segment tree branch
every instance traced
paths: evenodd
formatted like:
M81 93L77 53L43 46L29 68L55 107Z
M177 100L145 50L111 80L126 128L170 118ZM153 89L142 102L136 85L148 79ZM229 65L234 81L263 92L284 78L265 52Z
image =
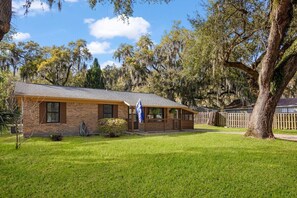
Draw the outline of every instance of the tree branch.
M246 41L250 38L258 31L259 31L259 29L255 29L248 33L247 35L245 31L243 33L239 34L238 34L235 32L237 35L237 37L233 39L233 40L228 49L226 54L227 60L228 60L234 48L242 43ZM241 38L241 39L239 42L238 40Z
M297 69L296 64L297 66L297 53L290 55L286 60L285 60L276 68L274 72L273 81L277 87L278 88L276 92L275 97L279 96L279 98L282 94L287 85L296 73Z
M225 61L224 66L229 67L240 69L242 71L243 71L249 75L256 81L258 80L259 75L258 71L255 70L240 62L231 62Z
M48 81L49 82L54 85L56 85L56 83L50 79L48 78L43 74L41 74L41 77Z
M216 91L211 91L207 92L207 95L217 95L215 96L219 95L221 98L224 94L225 95L229 94L236 95L235 91L234 91L228 90L230 91L225 91L221 93L219 93Z
M297 39L297 36L294 37L286 42L287 43L284 43L279 53L279 57L282 58L282 57L286 51L288 49L292 46Z
M266 53L266 51L264 51L257 59L252 65L252 68L255 69L258 67Z
M259 81L261 89L270 88L272 78L274 77L274 70L273 66L275 66L279 58L280 47L282 44L284 37L288 31L288 27L291 22L293 17L292 14L293 9L291 0L285 0L281 3L277 4L276 3L272 5L270 14L271 22L271 26L269 35L268 40L267 52L263 58L261 62L262 66L260 77L260 81Z
M64 82L62 82L62 84L64 87L67 82L70 74L70 73L72 66L73 65L71 65L67 67L66 79L65 77Z
M224 94L225 95L229 94L236 95L235 91L224 91L226 92L222 92L220 95L221 98Z

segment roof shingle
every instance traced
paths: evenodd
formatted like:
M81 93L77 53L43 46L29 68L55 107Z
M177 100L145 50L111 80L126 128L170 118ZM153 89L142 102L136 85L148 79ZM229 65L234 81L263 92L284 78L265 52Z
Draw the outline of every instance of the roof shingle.
M115 102L124 102L130 106L135 106L138 100L141 99L142 105L145 107L162 107L181 108L186 109L192 111L186 106L167 99L161 97L154 94L144 93L125 92L105 90L101 89L80 88L76 87L69 87L48 85L32 84L17 82L15 86L15 95L18 96L46 97L51 97L67 99L67 98L72 99L96 100L100 101L101 100Z

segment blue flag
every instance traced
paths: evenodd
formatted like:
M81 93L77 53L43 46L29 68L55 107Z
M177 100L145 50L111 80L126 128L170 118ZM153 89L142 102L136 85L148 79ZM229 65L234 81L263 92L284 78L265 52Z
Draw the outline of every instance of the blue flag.
M142 106L141 100L139 99L136 105L136 112L137 112L139 124L140 123L144 122L144 112Z

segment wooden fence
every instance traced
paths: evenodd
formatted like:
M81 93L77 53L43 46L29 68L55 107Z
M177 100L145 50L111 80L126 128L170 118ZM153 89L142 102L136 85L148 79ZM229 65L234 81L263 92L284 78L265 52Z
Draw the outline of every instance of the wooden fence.
M278 129L296 130L297 130L297 114L295 113L278 113L274 115L273 128Z
M250 114L248 113L228 113L227 116L226 126L232 128L246 128L248 127L249 117L250 119Z
M197 114L195 114L194 119L194 123L197 124L207 124L208 120L210 116L210 113L208 112L200 112Z
M194 119L194 123L197 124L207 124L212 113L215 113L213 112L199 112L199 113L195 115ZM226 126L226 122L227 116L228 113L224 112L214 112L217 113L216 120L216 125L219 126Z
M219 112L217 118L216 125L221 126L226 126L232 128L247 128L251 113L233 113ZM297 130L297 114L293 113L278 113L274 115L273 126L274 129L291 130ZM207 124L210 117L211 112L199 112L199 113L195 115L195 124Z

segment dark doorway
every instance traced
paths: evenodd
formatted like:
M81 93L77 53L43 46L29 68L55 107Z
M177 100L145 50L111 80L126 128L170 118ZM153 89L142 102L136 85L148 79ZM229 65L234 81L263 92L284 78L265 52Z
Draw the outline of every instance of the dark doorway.
M129 106L128 109L128 114L129 112L128 119L128 126L131 131L132 127L132 116L133 116L134 128L132 129L137 130L139 129L138 116L135 109L133 109L133 115L132 114L132 110Z

